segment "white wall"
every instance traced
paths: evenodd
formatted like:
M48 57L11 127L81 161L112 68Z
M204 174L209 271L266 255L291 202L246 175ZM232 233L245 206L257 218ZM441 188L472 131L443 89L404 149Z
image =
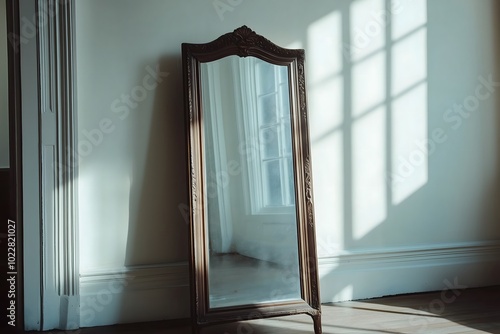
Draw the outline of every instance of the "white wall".
M6 10L6 4L5 0L0 0L0 78L0 168L9 168L9 133L8 100L8 70L7 47L7 33Z
M318 245L323 302L440 289L448 278L469 286L499 283L498 262L486 262L498 258L500 230L497 225L499 193L499 87L481 87L483 78L500 81L498 62L498 3L492 0L395 1L392 23L385 20L382 0L326 1L305 2L300 0L252 1L175 1L89 0L76 2L79 130L82 159L80 167L80 234L82 282L82 307L85 311L85 294L95 295L88 282L110 282L106 273L132 272L135 277L149 267L178 278L187 258L187 228L183 216L187 202L186 161L180 46L181 42L204 43L245 24L279 45L305 48ZM151 305L166 305L163 311L147 317L122 303L138 300L140 292L115 298L81 324L86 325L188 316L187 280L174 280L173 285L156 284L161 293L148 297ZM152 90L150 71L157 66L168 75ZM465 104L473 112L454 110L454 104ZM178 306L179 295L185 304Z

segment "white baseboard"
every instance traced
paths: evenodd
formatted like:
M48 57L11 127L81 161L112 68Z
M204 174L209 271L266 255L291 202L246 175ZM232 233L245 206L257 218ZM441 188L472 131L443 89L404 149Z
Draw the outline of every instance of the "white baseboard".
M478 243L445 244L422 247L410 247L386 249L382 251L363 250L352 252L346 252L326 258L319 259L320 283L321 300L323 303L379 297L388 295L441 290L446 288L451 282L460 286L473 287L495 285L500 284L500 242L482 242Z
M454 286L459 288L484 286L500 284L500 242L483 242L458 244L436 245L421 247L410 247L386 249L382 251L364 250L342 253L319 259L319 269L321 280L320 290L322 303L370 298L398 294L442 290ZM81 275L80 282L81 306L81 326L84 327L124 323L162 320L169 319L188 318L190 307L188 263L183 262L154 266L143 266L87 272Z
M87 327L107 325L121 323L129 323L184 318L189 317L190 307L190 300L188 266L186 262L149 266L141 266L93 271L81 274L80 283L80 317L81 327Z

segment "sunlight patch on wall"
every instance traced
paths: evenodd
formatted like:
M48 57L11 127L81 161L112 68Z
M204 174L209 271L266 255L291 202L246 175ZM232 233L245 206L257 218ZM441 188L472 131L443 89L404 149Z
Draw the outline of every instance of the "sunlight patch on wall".
M392 97L404 91L421 82L427 78L427 38L426 29L422 28L394 44L392 51L392 67L391 71L392 83Z
M333 12L311 24L308 29L308 81L315 85L321 81L330 79L335 75L341 72L343 64L342 55L342 49L338 46L342 45L342 25L341 14L338 12Z
M350 28L352 71L351 99L352 107L351 112L352 120L352 237L356 240L363 237L387 218L387 189L384 179L386 168L386 119L387 77L386 60L387 54L384 49L386 43L385 38L387 22L387 12L384 0L360 0L352 3L350 10Z
M340 292L339 292L334 296L332 300L347 301L352 300L353 298L353 294L354 288L352 284L345 286Z
M384 102L386 97L386 77L385 52L380 52L354 65L352 72L352 116L356 117L370 110Z
M356 61L376 52L384 48L385 44L385 28L387 24L386 18L387 13L384 0L360 0L352 3L350 13L350 45L352 60Z
M427 0L398 0L399 5L394 13L392 21L392 39L396 40L418 28L427 24Z
M391 152L392 157L390 175L388 179L392 193L392 204L397 205L405 200L428 182L428 147L427 143L428 131L427 61L427 7L426 0L401 0L400 12L393 16L392 35L393 44L391 56L392 61L391 66L392 135Z
M425 142L427 134L427 8L425 0L394 1L376 0L359 0L351 3L349 10L349 32L341 33L343 18L339 12L334 12L313 23L308 29L308 61L310 65L309 100L312 139L314 156L321 157L321 166L314 165L314 174L321 182L315 184L318 221L328 220L317 225L329 227L318 232L320 236L343 232L329 224L352 224L352 239L357 240L363 238L386 219L390 205L400 203L428 182L428 154ZM401 168L401 159L412 159L413 164L420 164L401 183L393 183L391 179ZM340 215L333 213L338 208L332 207L333 199L352 209L352 222L345 222L345 212ZM337 190L329 189L336 180L344 187L352 187L346 192L337 185ZM326 239L322 250L334 250ZM346 172L351 172L351 182L345 182ZM348 126L350 138L343 137ZM350 199L341 198L347 193L352 195ZM345 86L346 77L350 82L350 87ZM346 156L351 160L347 162L343 161ZM419 146L423 149L415 153ZM350 171L343 170L347 165Z
M316 138L325 136L339 128L343 122L343 111L344 105L343 101L344 97L343 80L343 76L337 76L334 78L326 80L321 84L316 85L311 88L309 95L310 126L312 130L313 143Z
M367 114L354 122L352 133L353 143L352 147L353 151L352 156L353 198L353 236L356 240L361 238L386 219L387 215L387 195L385 178L386 164L386 109L384 105Z
M392 105L392 174L391 178L393 201L396 206L428 182L428 146L427 142L428 134L427 126L428 122L427 101L427 84L423 83L398 98L393 100Z
M344 233L343 229L344 215L344 196L343 192L344 186L343 153L343 136L341 131L337 131L318 141L312 144L312 155L319 158L313 162L313 177L315 198L315 214L318 254L319 258L333 255L343 248L343 237ZM314 182L316 180L320 182Z
M312 142L313 168L313 178L319 181L314 184L315 208L315 216L317 229L318 255L324 257L334 254L343 247L344 195L343 145L344 99L344 78L342 74L343 66L342 50L339 46L342 42L342 24L340 12L333 12L312 23L308 29L308 46L307 58L309 99L308 104Z
M81 166L79 173L79 225L80 239L87 242L81 243L80 252L80 264L81 272L88 270L116 267L119 262L122 266L125 262L125 253L128 232L130 189L131 182L129 176L117 172L116 168L94 166L88 162ZM113 222L124 222L120 226L116 226ZM110 240L109 236L114 236Z

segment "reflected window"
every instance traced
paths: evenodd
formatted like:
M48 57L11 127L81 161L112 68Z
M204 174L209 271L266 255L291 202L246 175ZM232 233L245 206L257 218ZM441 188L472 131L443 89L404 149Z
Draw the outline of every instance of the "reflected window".
M249 203L254 214L261 213L280 213L292 210L295 203L295 199L291 137L290 112L290 100L288 82L288 68L284 66L278 66L266 63L256 58L252 58L249 62L239 64L240 68L240 79L245 91L252 97L242 102L243 117L241 121L245 131L246 138L251 138L250 143L244 144L253 149L242 157L246 159L248 183L250 190Z

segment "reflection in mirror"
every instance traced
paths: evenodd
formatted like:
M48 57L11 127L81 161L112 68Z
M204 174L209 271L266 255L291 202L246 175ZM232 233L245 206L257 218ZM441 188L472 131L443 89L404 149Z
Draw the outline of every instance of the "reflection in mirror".
M301 298L293 163L289 79L288 67L270 64L256 57L245 57L229 56L215 61L201 64L201 84L204 132L204 160L206 210L205 217L207 224L208 288L210 308L291 300L297 300Z

